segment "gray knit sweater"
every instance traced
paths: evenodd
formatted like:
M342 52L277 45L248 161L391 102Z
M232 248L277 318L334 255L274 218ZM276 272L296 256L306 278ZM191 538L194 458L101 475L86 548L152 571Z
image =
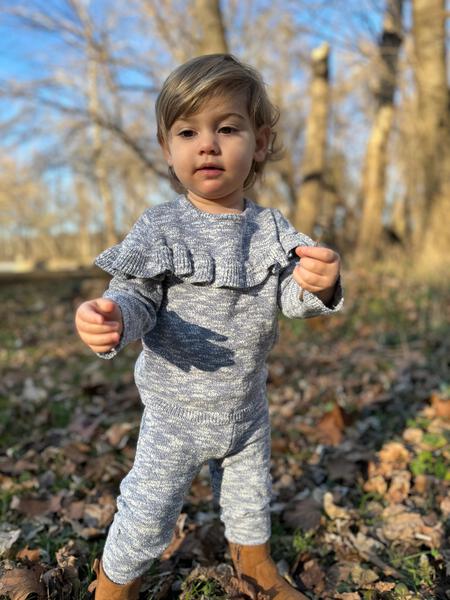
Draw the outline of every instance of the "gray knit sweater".
M198 209L182 194L173 201L147 209L121 243L106 250L97 257L95 264L114 276L104 296L116 302L122 311L124 328L120 343L112 351L98 355L110 359L129 342L142 338L143 350L136 363L135 378L144 403L164 401L196 410L234 414L265 397L266 358L277 337L277 313L279 309L288 317L304 318L333 313L342 307L342 290L339 282L329 308L313 294L305 291L301 300L299 287L291 275L298 259L293 250L299 245L314 245L311 239L295 230L277 209L263 208L246 199L243 213L211 214Z

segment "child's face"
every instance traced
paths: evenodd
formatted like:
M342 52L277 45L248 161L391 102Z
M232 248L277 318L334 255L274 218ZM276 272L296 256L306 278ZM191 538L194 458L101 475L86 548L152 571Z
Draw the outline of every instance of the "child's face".
M250 171L253 160L257 162L263 161L266 155L270 136L270 127L266 126L255 132L249 117L244 96L236 96L213 98L205 102L196 114L180 118L170 128L168 142L163 148L167 162L174 170L178 178L187 190L189 199L199 207L207 210L218 205L228 208L242 209L244 183Z

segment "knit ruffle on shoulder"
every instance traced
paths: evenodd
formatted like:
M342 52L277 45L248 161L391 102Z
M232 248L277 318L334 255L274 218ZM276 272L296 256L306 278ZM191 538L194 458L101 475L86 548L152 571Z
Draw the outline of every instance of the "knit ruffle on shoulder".
M215 223L203 223L209 234L202 239L202 229L196 224L177 219L172 224L165 219L158 223L158 212L151 209L145 213L122 242L102 252L95 260L95 264L112 275L123 274L131 277L160 279L166 275L172 275L194 284L208 284L214 287L247 288L258 285L264 281L270 273L277 272L287 266L294 258L293 248L300 245L315 245L310 238L297 232L277 209L264 209L252 204L252 210L243 223L224 222L217 227L217 240L213 229ZM248 233L250 222L254 222L252 235Z

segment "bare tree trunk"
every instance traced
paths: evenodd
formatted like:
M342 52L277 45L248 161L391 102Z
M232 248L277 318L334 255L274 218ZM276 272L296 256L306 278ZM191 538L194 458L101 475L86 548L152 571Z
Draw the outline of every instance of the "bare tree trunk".
M86 265L92 263L92 257L90 240L88 226L90 219L89 201L87 196L85 183L79 177L75 176L75 192L78 202L79 225L78 230L78 235L79 243L76 257L82 265Z
M313 75L310 89L311 105L306 127L305 148L302 169L302 182L297 196L294 222L297 229L312 235L323 196L328 119L329 113L329 48L328 44L323 44L312 52L312 71Z
M402 8L403 0L387 0L383 31L379 47L380 72L378 88L375 93L376 97L377 109L375 119L369 139L366 155L363 176L363 210L359 233L357 250L360 258L373 258L381 242L383 210L385 203L386 174L387 162L387 149L394 116L394 95L397 83L397 67L399 51L402 40Z
M219 0L195 0L194 9L195 18L198 23L200 28L201 36L198 40L198 55L217 53L228 53L228 48L225 35L225 30Z
M423 192L422 211L420 222L414 223L416 244L416 249L424 261L435 264L436 260L441 263L448 258L450 247L450 231L448 225L450 210L450 100L447 80L445 20L445 0L413 0L413 33L415 52L415 76L417 85L422 167L420 174Z
M99 58L93 32L91 20L85 8L79 0L72 0L72 4L77 12L83 26L87 52L87 86L88 108L91 120L92 140L92 151L94 174L103 206L106 237L106 243L110 246L117 242L117 237L115 229L114 208L114 202L108 179L107 169L104 160L104 143L99 118L101 114L98 87L98 74Z

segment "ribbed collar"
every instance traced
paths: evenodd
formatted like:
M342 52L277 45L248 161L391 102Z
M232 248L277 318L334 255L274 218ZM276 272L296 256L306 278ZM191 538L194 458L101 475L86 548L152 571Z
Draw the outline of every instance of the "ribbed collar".
M192 219L192 214L202 219L205 219L211 221L232 221L241 222L246 220L249 216L255 205L251 200L244 198L244 210L239 213L212 213L202 210L197 207L183 194L178 196L175 201L176 203L182 211L189 214Z

